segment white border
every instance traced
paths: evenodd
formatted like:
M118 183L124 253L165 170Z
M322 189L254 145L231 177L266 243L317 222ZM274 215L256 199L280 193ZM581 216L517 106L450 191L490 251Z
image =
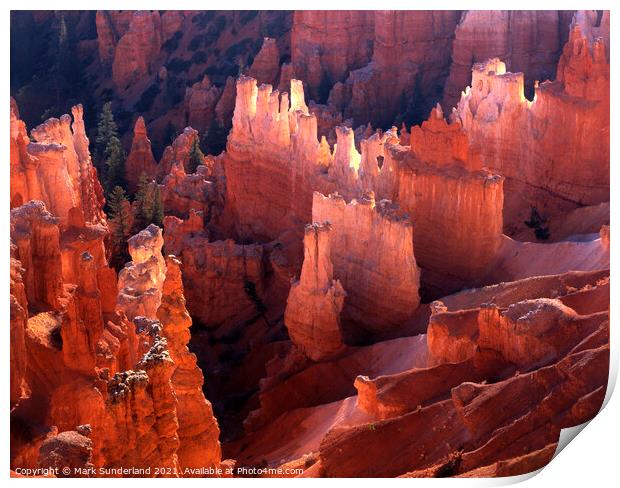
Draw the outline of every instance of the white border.
M9 12L10 8L29 10L48 9L78 10L83 9L172 9L203 10L223 8L244 10L287 9L313 9L336 10L389 8L394 9L426 9L430 10L453 9L499 9L517 6L521 9L573 10L586 8L611 10L611 135L611 174L612 188L617 187L618 171L618 112L618 71L618 36L615 19L620 9L615 9L612 1L547 1L522 0L518 3L481 0L457 1L438 1L392 0L387 5L367 0L348 1L328 0L313 1L283 0L258 1L236 0L224 3L192 0L178 0L173 3L159 0L104 1L86 2L74 0L58 0L54 2L23 0L19 2L8 2L2 8L2 66L6 67L2 82L5 87L3 126L5 145L0 165L2 190L4 195L0 217L1 221L0 264L4 278L1 282L2 341L5 381L0 389L2 401L7 410L2 419L2 439L1 448L3 463L0 476L8 479L9 471L9 388L9 310L8 306L9 286L9 147L8 143L9 125ZM618 313L616 304L612 299L611 310L611 335L612 357L610 373L610 385L607 398L609 402L601 412L580 434L576 442L572 442L546 467L536 475L506 479L493 479L455 480L451 479L381 480L381 483L431 483L435 486L494 486L513 483L528 477L527 486L545 487L562 485L573 486L579 485L608 486L612 480L617 480L618 455L616 437L620 432L618 395L610 396L617 378L619 333L617 325ZM182 483L210 483L244 485L287 483L291 480L265 479L206 480L202 479L184 479ZM611 230L617 229L620 193L611 191ZM82 480L41 480L29 479L10 482L27 484L36 483L69 484L82 483ZM620 297L620 289L616 280L615 265L612 269L611 297ZM357 486L369 486L376 481L369 479L357 479L352 482ZM618 250L612 235L611 258L615 264ZM133 480L116 478L113 483L128 486ZM318 482L333 486L341 481L326 479ZM173 480L153 480L149 482L170 484ZM98 484L110 482L100 479L87 481Z

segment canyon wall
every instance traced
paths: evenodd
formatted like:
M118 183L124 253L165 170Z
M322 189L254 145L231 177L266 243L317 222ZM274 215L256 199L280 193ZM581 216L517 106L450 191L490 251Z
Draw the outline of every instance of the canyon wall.
M264 85L257 89L255 80L242 78L239 82L233 127L223 164L226 172L226 194L222 222L230 222L240 238L272 240L287 229L301 229L304 222L326 220L312 215L312 191L328 194L337 190L347 199L360 198L365 191L374 191L379 199L387 198L400 206L410 217L416 229L416 257L426 274L423 279L433 287L443 280L444 292L456 289L464 283L481 283L496 260L502 237L503 178L484 168L478 149L469 143L468 136L460 121L447 124L439 107L432 112L428 121L411 129L410 147L400 145L396 128L382 135L376 134L361 142L361 155L356 148L352 129L336 126L337 142L332 152L323 137L318 143L315 115L307 113L301 84L294 80L291 85L293 95L288 109L288 95L272 92L270 86Z
M346 340L355 342L399 328L412 317L419 303L418 289L420 276L414 255L414 237L411 223L400 215L397 208L388 201L375 202L373 193L347 204L339 195L324 196L315 191L313 201L312 218L314 222L329 222L331 226L330 238L331 258L334 268L334 276L341 281L347 295L344 301L343 320L346 324L345 334Z
M555 79L556 67L564 43L568 36L568 27L573 15L573 11L489 11L468 11L463 13L455 30L449 76L445 84L442 106L449 111L459 100L461 91L471 83L471 71L473 64L495 58L502 59L510 72L523 72L525 84L531 94L535 80L540 82Z
M607 201L609 197L609 67L604 38L594 39L583 34L581 24L574 24L558 65L557 81L541 83L536 88L533 101L525 99L523 73L507 73L505 64L497 59L474 66L471 87L465 91L452 117L460 121L471 142L479 151L486 165L506 176L506 222L509 228L528 218L529 207L533 206L549 215L581 205L592 205ZM592 25L585 23L584 32L590 32Z

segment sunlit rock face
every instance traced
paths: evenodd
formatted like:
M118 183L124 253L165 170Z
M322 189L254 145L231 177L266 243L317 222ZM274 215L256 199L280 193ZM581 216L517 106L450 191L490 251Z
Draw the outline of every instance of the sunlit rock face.
M173 256L166 256L166 276L162 290L162 300L157 312L157 317L161 322L163 336L167 339L170 356L174 364L174 368L170 381L177 400L176 413L178 424L179 447L177 453L179 463L182 468L213 468L218 466L221 459L221 450L219 442L219 429L209 401L205 399L202 389L204 378L196 363L196 356L188 350L190 335L191 318L186 308L181 273L181 262Z
M462 89L470 84L472 63L482 62L496 57L505 62L509 71L525 73L525 82L530 89L536 81L554 80L557 62L562 50L563 43L567 36L572 12L568 11L469 11L463 13L454 33L452 52L452 61L444 89L443 106L447 111L457 103Z
M419 272L414 255L414 239L412 226L408 219L398 215L398 211L387 201L376 203L372 194L348 204L338 195L325 196L316 192L313 201L313 221L331 223L330 246L335 278L340 280L347 293L344 303L343 318L347 323L348 340L361 341L366 335L379 334L401 326L412 317L419 303Z
M530 204L551 215L563 210L571 209L578 205L593 205L609 200L609 63L607 59L604 37L595 40L583 34L579 21L585 22L584 32L591 32L586 18L577 17L559 62L556 81L542 83L536 88L533 101L525 99L523 89L523 75L519 73L507 73L504 63L496 59L473 67L472 87L465 91L453 115L454 120L459 120L486 165L506 176L507 183L505 220L509 230L528 218Z
M97 178L97 173L91 162L88 146L89 142L85 134L82 106L78 105L72 108L73 119L65 114L59 119L52 118L33 129L31 133L33 140L28 137L25 125L20 119L16 104L11 104L11 139L10 150L11 174L11 207L18 206L30 200L42 200L53 214L60 219L60 223L63 228L69 225L71 209L80 214L77 218L89 223L105 223L105 216L102 210L103 198L101 186Z
M343 341L340 320L340 316L346 294L340 282L334 278L330 244L331 224L310 224L305 228L304 247L304 261L299 281L293 284L289 293L285 317L285 323L292 341L311 359L318 361L338 353L343 348Z
M128 240L129 251L132 261L119 272L119 294L117 300L117 309L123 313L131 320L139 316L154 318L161 301L162 288L166 271L165 262L161 252L164 243L161 229L152 224Z
M317 139L316 117L307 113L302 84L295 80L291 82L290 107L288 93L275 91L267 84L258 88L254 79L242 77L237 81L237 95L232 127L223 164L226 174L226 206L224 212L225 218L240 237L267 240L273 239L286 229L311 219L312 187L309 183L321 169L319 156L322 146Z
M178 260L170 259L170 277L161 251L163 240L161 229L152 225L129 240L132 262L120 273L118 291L116 273L108 266L105 242L108 233L101 199L94 199L89 191L99 187L89 154L80 106L73 108L73 127L68 116L49 120L32 131L38 142L24 145L25 129L14 106L12 113L12 165L18 177L37 154L43 161L55 166L52 179L47 172L31 187L42 200L32 200L11 209L11 386L13 467L148 467L160 465L178 474L182 467L211 468L220 464L219 428L201 388L204 379L187 347L190 318L186 311ZM17 178L17 187L28 197L28 182ZM64 182L68 185L65 194L48 190ZM138 417L139 421L129 426L125 419Z

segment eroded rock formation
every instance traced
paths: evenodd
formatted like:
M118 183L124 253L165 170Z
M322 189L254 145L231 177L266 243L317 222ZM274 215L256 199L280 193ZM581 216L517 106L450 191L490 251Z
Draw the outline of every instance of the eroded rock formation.
M208 233L204 228L204 222L202 213L191 211L189 219L184 221L172 216L166 217L164 222L166 242L166 252L179 256L183 263L183 276L190 312L195 319L205 326L213 327L226 323L235 323L242 322L256 315L256 305L246 290L248 283L252 283L256 292L261 296L263 287L263 247L257 244L239 245L230 240L222 241L209 241Z
M419 272L414 255L414 239L412 226L408 219L401 217L389 201L382 201L376 204L373 193L348 204L338 195L325 196L316 192L313 201L313 222L330 222L333 229L330 236L331 258L334 268L334 276L341 281L348 294L344 302L343 320L347 321L348 340L359 340L367 334L381 334L399 327L412 318L419 303Z
M531 92L535 81L544 81L554 79L558 59L568 32L568 26L573 12L561 11L469 11L464 12L455 30L452 51L452 61L449 75L444 88L444 108L449 109L456 104L464 87L470 85L472 63L482 62L497 57L504 61L511 72L521 72L525 74L525 83Z
M344 344L341 331L340 318L346 293L339 281L334 279L330 242L331 224L313 224L306 226L304 241L304 262L299 280L291 286L284 320L292 341L311 359L317 361L335 354L341 350Z
M72 108L73 120L66 114L59 119L52 118L32 130L32 143L27 134L25 124L20 120L16 105L11 103L11 136L10 140L11 186L11 207L18 206L30 200L43 200L64 228L69 225L70 212L73 208L77 218L93 224L105 222L105 216L102 210L103 196L95 168L92 166L88 149L89 142L85 134L82 107L79 105Z
M44 161L55 166L53 179L40 178L37 196L45 200L32 200L11 210L11 348L12 466L82 469L82 474L93 468L169 468L168 475L184 475L183 468L216 468L221 460L218 425L201 390L203 378L187 348L187 329L191 322L185 307L178 262L171 258L169 279L161 250L163 243L162 230L152 225L130 240L129 248L133 261L120 273L118 297L115 271L108 267L104 241L108 233L100 200L86 199L95 183L80 107L74 108L73 132L69 126L70 118L51 119L32 132L38 143L23 144L24 127L12 110L12 121L16 129L14 167L21 170L34 154L56 154L56 158ZM50 190L63 181L72 192L64 195ZM200 469L187 475L205 475ZM126 418L139 419L129 424Z
M151 142L148 138L144 118L139 116L135 124L131 149L125 162L125 178L129 192L134 194L137 189L142 173L150 180L154 179L157 175L158 171L157 163L153 155L151 148Z
M594 40L581 32L582 27L578 23L573 26L559 62L557 80L540 84L536 87L533 102L524 97L524 81L522 73L507 73L505 64L497 59L474 66L471 87L463 95L453 116L461 122L471 141L471 145L476 147L486 165L506 176L507 183L505 220L510 230L529 217L529 207L533 206L549 215L574 208L578 205L592 205L607 201L609 181L609 64L604 40L600 38ZM583 28L588 33L589 23Z

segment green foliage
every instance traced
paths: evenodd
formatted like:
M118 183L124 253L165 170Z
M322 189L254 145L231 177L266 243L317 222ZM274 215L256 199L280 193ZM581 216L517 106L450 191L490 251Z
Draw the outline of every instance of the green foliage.
M161 227L163 226L164 212L164 208L159 185L155 183L152 184L153 190L153 201L152 222L156 225Z
M531 206L530 218L523 223L528 227L533 229L535 235L538 240L546 240L550 238L549 225L549 218L543 218L540 214L535 206Z
M193 142L189 155L188 168L188 173L195 173L197 169L200 165L204 163L204 155L200 148L199 143L198 137L196 137Z
M125 187L125 181L124 177L125 171L125 162L126 156L120 141L116 136L113 136L108 143L104 153L105 161L105 180L106 198L109 198L116 186Z
M133 232L136 233L142 230L152 223L162 227L164 215L164 209L159 186L155 181L148 179L146 175L142 172L139 182L135 198L134 215L134 225Z
M112 110L112 106L111 102L108 102L103 105L99 119L97 129L97 133L93 155L93 161L101 176L105 178L105 169L103 163L105 159L105 152L112 138L118 138L118 128L115 122Z
M110 226L112 230L111 236L112 254L110 262L118 272L123 266L130 258L128 251L127 240L131 234L131 216L129 208L129 204L124 190L119 186L115 186L111 193L108 201Z

